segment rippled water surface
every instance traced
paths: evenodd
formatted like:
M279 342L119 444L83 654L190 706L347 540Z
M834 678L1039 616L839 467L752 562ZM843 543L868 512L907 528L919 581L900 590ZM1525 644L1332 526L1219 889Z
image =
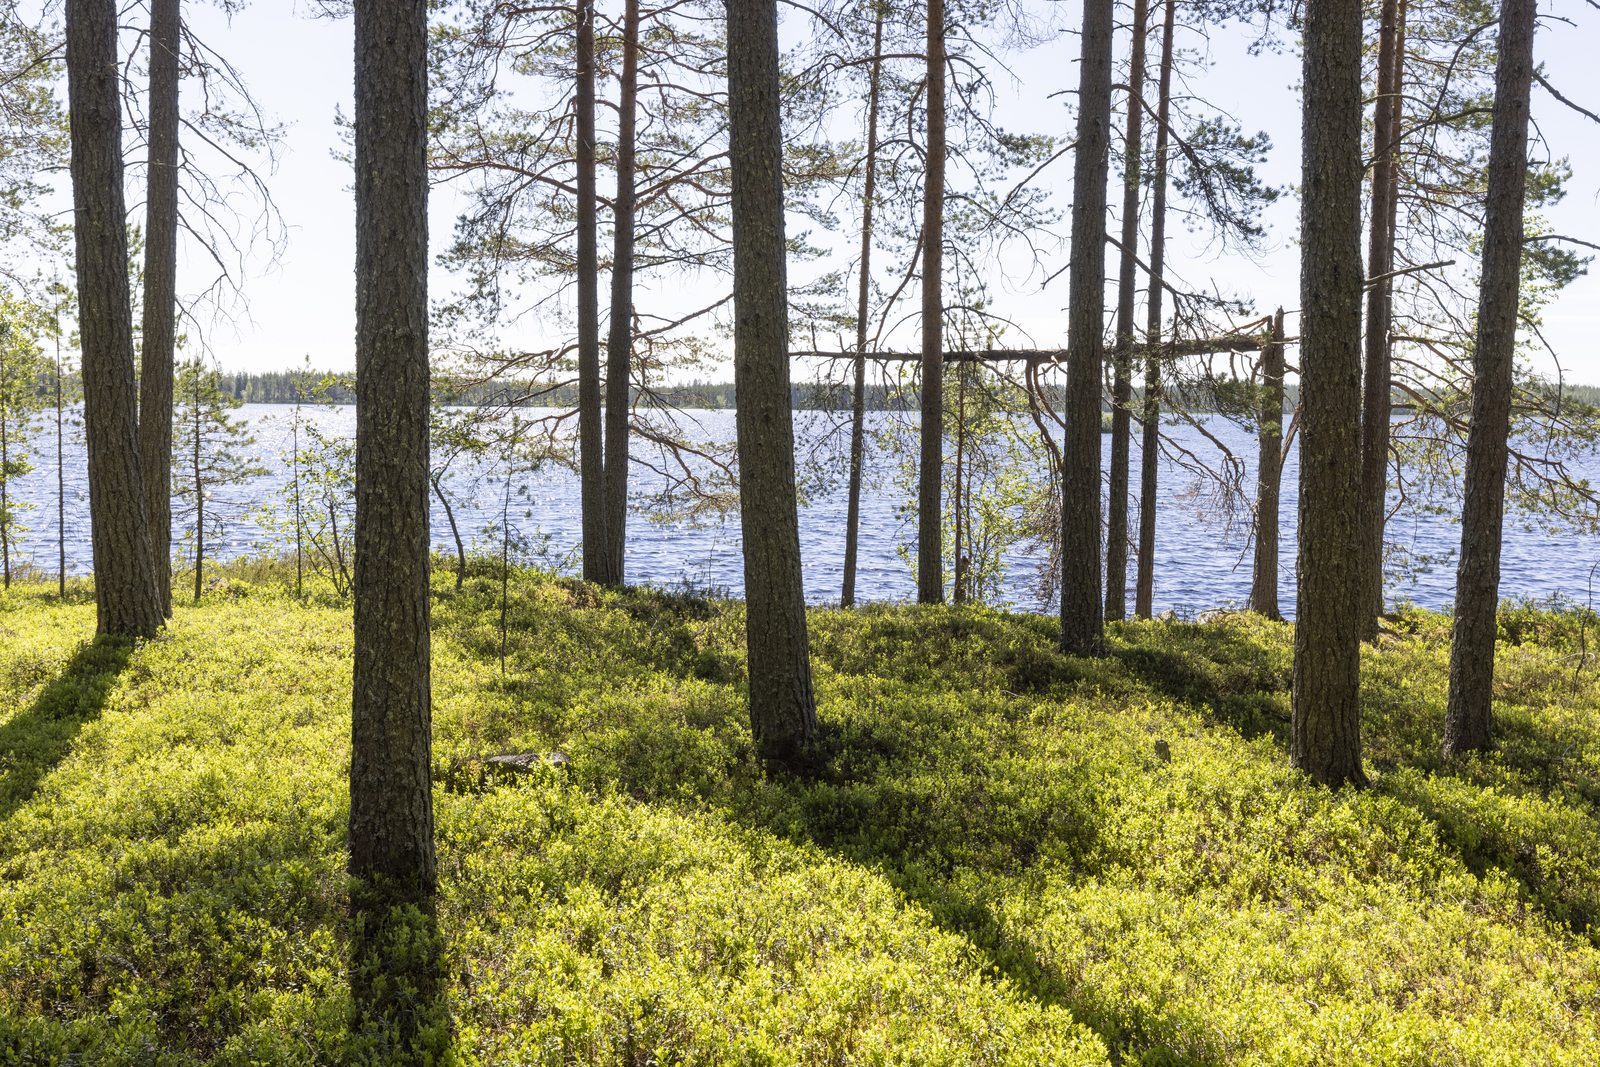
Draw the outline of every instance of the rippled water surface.
M1182 612L1246 599L1250 583L1250 550L1241 535L1197 504L1206 494L1192 492L1194 478L1163 457L1155 571L1155 606ZM657 525L631 515L626 564L629 583L671 584L688 580L741 594L743 581L737 518L718 526ZM1600 539L1587 535L1552 536L1507 519L1501 596L1546 598L1558 593L1587 600L1591 572L1600 556ZM914 523L900 518L907 501L887 475L863 500L857 582L857 599L898 601L914 597L914 575L897 550L914 532ZM224 559L259 550L263 531L245 515L245 505L271 498L288 480L279 454L288 448L290 408L274 405L247 405L238 411L257 439L249 450L274 472L243 487L217 492L218 503L233 509L225 537L207 553ZM813 502L800 513L806 595L813 604L837 601L841 589L846 498L842 489ZM1449 559L1408 580L1393 575L1387 592L1435 608L1452 598L1459 527L1446 515L1392 522L1389 536L1419 553ZM53 573L57 567L56 436L51 421L36 438L35 471L16 484L17 498L38 505L21 520L30 527L20 553ZM526 477L532 518L518 520L549 536L548 551L558 559L578 546L580 522L577 475L563 468L549 466ZM87 573L91 565L83 444L69 437L65 451L65 537L68 573ZM1284 469L1279 604L1292 613L1298 453L1292 450ZM1034 590L1038 559L1021 550L1007 559L1006 595L1016 607L1040 609ZM463 535L483 545L483 529L498 517L496 488L479 484L474 503L456 513ZM1252 465L1256 449L1246 432L1215 418L1205 430ZM700 439L728 441L734 437L733 411L696 411ZM353 408L305 409L304 414L332 433L354 434ZM1212 461L1217 447L1194 427L1167 427L1175 442ZM443 511L432 497L433 545L453 555L454 546ZM660 484L658 477L637 461L632 477L640 492ZM481 470L457 472L451 485L466 495ZM797 433L817 424L817 415L797 412ZM1137 487L1140 451L1134 435L1131 482ZM1105 435L1103 463L1108 464L1110 438Z

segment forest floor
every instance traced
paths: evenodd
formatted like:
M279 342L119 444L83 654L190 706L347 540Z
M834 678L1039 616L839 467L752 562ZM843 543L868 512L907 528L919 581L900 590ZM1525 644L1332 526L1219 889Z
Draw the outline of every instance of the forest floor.
M1600 1064L1600 669L1594 616L1507 608L1497 666L1497 751L1448 768L1439 763L1450 620L1407 610L1363 657L1364 737L1371 788L1330 794L1286 766L1292 628L1240 614L1209 623L1113 623L1104 659L1066 659L1053 650L1053 620L981 609L879 606L809 615L823 744L806 774L764 773L755 758L745 711L741 604L648 590L605 591L530 571L511 578L503 670L499 582L485 565L457 593L449 571L434 576L435 805L441 877L440 912L458 1057L466 1064ZM338 1062L346 1040L344 843L349 735L350 609L327 596L294 599L265 568L241 567L138 648L93 642L93 600L32 585L0 595L0 1064L304 1064ZM503 777L484 761L490 753L560 751L569 762Z

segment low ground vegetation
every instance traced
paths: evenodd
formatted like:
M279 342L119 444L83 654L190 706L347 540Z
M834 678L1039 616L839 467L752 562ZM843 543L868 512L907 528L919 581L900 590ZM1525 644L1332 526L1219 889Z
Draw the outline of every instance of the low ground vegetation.
M1362 655L1370 790L1329 794L1286 766L1291 629L1240 613L1205 624L1113 623L1105 659L1060 657L1051 620L974 608L878 607L810 616L823 742L811 765L762 773L746 725L741 604L653 590L608 591L530 570L510 581L503 671L498 568L475 565L458 594L448 569L436 574L434 712L441 908L459 1060L485 1064L1591 1064L1600 1060L1600 684L1593 616L1508 607L1496 673L1500 745L1492 755L1449 767L1438 762L1450 620L1409 609ZM351 616L331 593L295 600L269 564L222 575L153 642L92 644L93 604L85 592L24 585L0 598L0 1064L314 1064L346 1060L344 836ZM497 770L494 753L560 751L567 761L520 775Z

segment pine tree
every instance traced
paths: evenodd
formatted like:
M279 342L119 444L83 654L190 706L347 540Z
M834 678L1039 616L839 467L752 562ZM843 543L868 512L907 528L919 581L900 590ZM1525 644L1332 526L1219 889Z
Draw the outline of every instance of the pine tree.
M10 293L0 292L0 574L5 588L9 588L12 580L12 564L20 534L27 529L20 521L20 512L33 508L33 504L16 499L14 483L32 470L29 440L36 427L42 398L38 394L38 381L44 367L31 314L32 309L13 298Z
M255 443L243 422L229 415L243 403L222 390L218 372L196 358L180 363L175 383L176 406L172 434L173 493L180 502L173 516L193 550L194 598L198 603L203 593L203 569L209 539L220 535L230 514L241 511L243 504L228 504L214 498L215 490L241 484L268 473L267 469L241 451Z

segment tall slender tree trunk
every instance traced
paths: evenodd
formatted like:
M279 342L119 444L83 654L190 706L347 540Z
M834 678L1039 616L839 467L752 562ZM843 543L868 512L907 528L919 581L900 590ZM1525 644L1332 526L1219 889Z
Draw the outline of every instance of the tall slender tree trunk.
M1291 763L1325 786L1364 785L1360 743L1359 626L1364 610L1359 531L1362 264L1361 259L1361 0L1313 0L1304 11L1303 193L1301 223L1301 364L1302 432L1300 450L1299 547Z
M203 587L202 575L205 546L204 486L202 482L201 459L201 437L203 421L200 391L200 379L198 372L195 377L194 403L193 448L190 458L196 504L196 546L194 566L194 599L197 604L202 599Z
M743 541L750 710L754 739L768 763L796 765L817 737L799 545L789 367L779 71L776 0L743 0L727 5L728 75L734 264L734 351L741 524Z
M576 0L576 72L575 107L577 211L577 300L580 462L582 537L582 569L584 581L601 582L606 576L607 534L599 355L595 101L594 0Z
M441 995L438 941L433 921L437 875L431 788L431 710L428 547L429 396L427 270L427 5L425 0L357 0L354 6L356 258L356 509L354 539L354 638L349 833L352 927L351 986L356 1030L384 1035L387 1063L420 1063L443 1050L431 1046L447 1030L437 1019Z
M635 211L635 162L639 20L639 0L626 0L623 39L623 64L619 94L619 128L616 163L617 189L613 210L614 230L611 303L607 351L605 438L605 486L607 553L604 582L622 586L625 578L625 549L629 469L629 431L632 333L632 306Z
M64 410L61 355L60 350L60 327L58 318L56 325L56 351L54 383L55 393L57 443L58 517L58 595L64 601L66 580L64 458Z
M1274 316L1272 342L1263 349L1261 364L1265 389L1258 438L1258 485L1253 576L1249 602L1250 609L1274 621L1282 618L1278 602L1280 498L1282 462L1284 391L1284 313L1280 307Z
M98 632L147 637L160 628L164 619L153 566L139 450L124 200L116 5L109 0L67 0L66 37L75 236L85 423Z
M1135 0L1132 27L1123 191L1116 344L1112 397L1112 449L1109 475L1105 602L1104 613L1107 620L1123 620L1126 616L1130 442L1130 409L1136 278L1136 250L1142 182L1142 115L1148 0Z
M1135 591L1135 617L1149 620L1153 609L1153 570L1157 509L1161 363L1154 347L1161 342L1162 326L1168 138L1171 72L1173 65L1176 0L1167 0L1164 16L1162 53L1159 76L1156 137L1153 160L1150 271L1147 307L1146 341L1152 348L1145 367L1142 427L1139 537Z
M10 549L10 526L8 521L0 521L0 569L3 569L3 588L9 589L11 584ZM5 469L9 464L10 439L8 430L9 422L9 412L0 407L0 470ZM9 515L9 478L0 478L0 520ZM0 376L4 375L4 357L0 355Z
M964 478L965 447L967 440L967 427L965 421L965 403L968 384L968 365L958 364L956 369L957 397L954 423L955 429L955 466L952 490L953 541L954 577L952 585L952 602L959 604L967 602L966 577L966 538Z
M926 91L927 122L924 197L921 332L921 389L917 575L919 603L942 603L944 598L942 567L943 349L942 267L946 140L945 89L945 0L927 0Z
M1527 139L1536 7L1534 0L1504 0L1501 11L1476 338L1473 355L1472 413L1468 433L1460 563L1458 569L1443 751L1446 758L1490 746L1492 731L1492 697L1505 480L1508 462L1509 417L1518 310L1527 160Z
M875 21L873 61L870 74L867 123L867 137L863 196L863 212L856 334L856 355L853 380L850 467L841 608L854 606L860 514L860 502L865 445L864 434L866 349L870 288L870 270L876 173L877 133L881 71L883 14L880 8Z
M1071 235L1068 324L1069 361L1065 404L1062 491L1061 649L1071 655L1099 654L1103 641L1103 612L1101 596L1100 514L1101 472L1100 402L1102 391L1104 284L1113 11L1113 0L1085 0L1084 5Z
M163 615L172 615L171 574L171 468L175 331L179 109L180 0L151 0L150 37L150 78L143 314L139 409L140 451L153 564Z
M1360 497L1362 598L1361 637L1375 641L1383 602L1383 545L1386 510L1390 409L1390 327L1392 282L1386 281L1367 288L1365 344L1366 369L1363 407ZM1392 270L1394 237L1391 227L1391 163L1395 129L1396 77L1396 31L1398 0L1383 0L1380 20L1376 99L1374 103L1374 160L1371 177L1368 259L1368 278L1375 278Z

